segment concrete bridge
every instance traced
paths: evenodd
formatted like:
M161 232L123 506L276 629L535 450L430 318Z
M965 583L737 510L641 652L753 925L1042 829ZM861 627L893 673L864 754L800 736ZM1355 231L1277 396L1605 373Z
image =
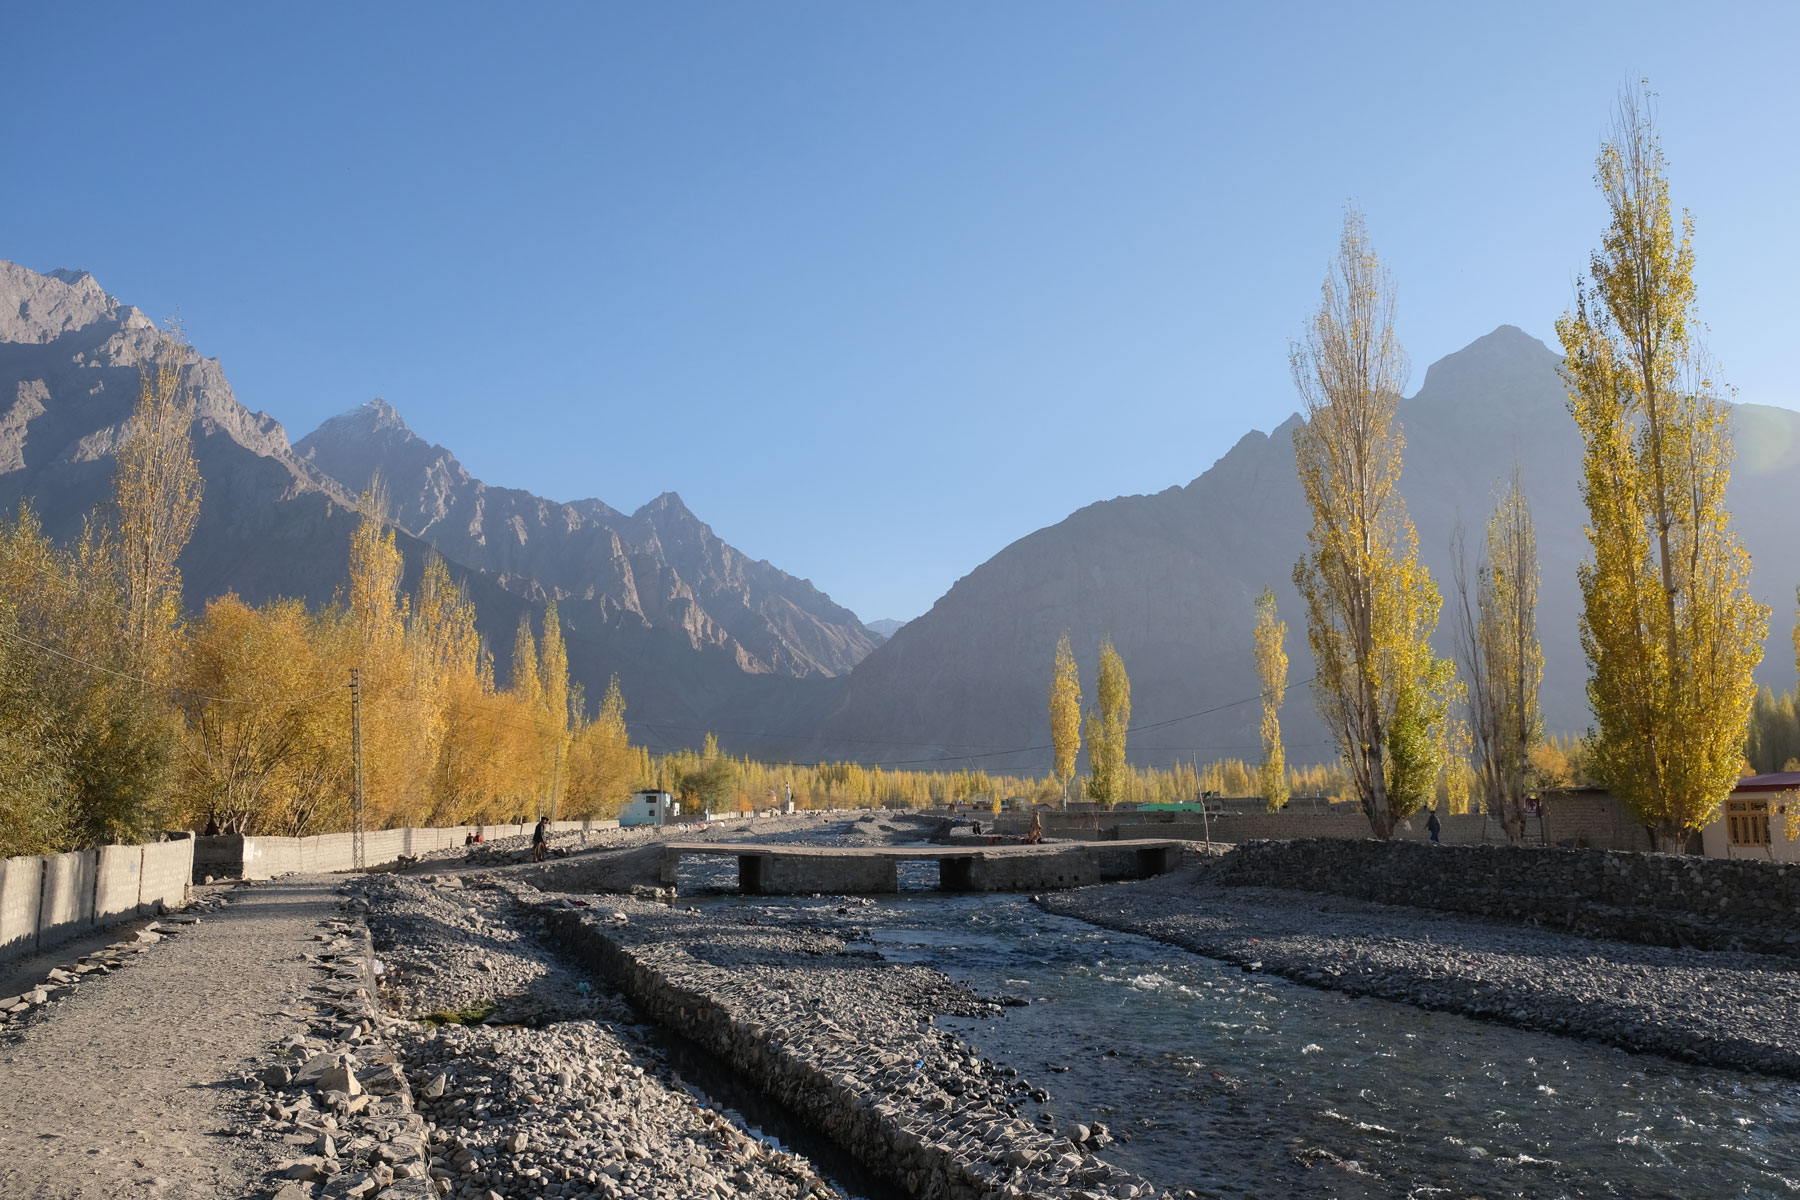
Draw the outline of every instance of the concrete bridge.
M1174 870L1180 863L1183 843L1177 840L1130 840L1106 842L974 846L828 847L759 843L673 842L662 845L658 876L663 886L675 887L680 859L685 855L736 856L741 893L766 895L894 893L898 890L898 863L903 860L935 860L939 865L939 891L1043 891L1158 875Z

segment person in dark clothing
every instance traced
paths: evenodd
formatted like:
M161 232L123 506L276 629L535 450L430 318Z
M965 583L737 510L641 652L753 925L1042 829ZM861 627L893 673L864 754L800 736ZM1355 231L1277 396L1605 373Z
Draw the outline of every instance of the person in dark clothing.
M533 861L540 862L544 861L547 853L547 847L548 821L547 817L540 817L532 837L532 853Z
M1433 844L1439 844L1440 838L1441 824L1436 810L1433 808L1428 810L1429 815L1426 826Z

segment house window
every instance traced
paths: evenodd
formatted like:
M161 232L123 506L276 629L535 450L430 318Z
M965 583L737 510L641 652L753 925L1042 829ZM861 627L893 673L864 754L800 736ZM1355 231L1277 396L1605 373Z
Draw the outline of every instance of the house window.
M1771 841L1768 802L1764 800L1728 800L1726 805L1729 843L1738 846L1769 846Z

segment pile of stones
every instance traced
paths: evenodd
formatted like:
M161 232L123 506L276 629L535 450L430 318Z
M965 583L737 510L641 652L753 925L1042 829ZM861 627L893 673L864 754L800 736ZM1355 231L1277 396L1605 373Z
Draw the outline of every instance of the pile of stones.
M356 885L372 926L381 969L378 978L385 1010L409 1018L461 1022L484 1019L493 1024L541 1024L547 1021L600 1016L629 1018L629 1013L559 961L556 955L514 924L514 899L485 875L444 875L424 878L384 875L360 879Z
M805 1159L765 1145L722 1113L697 1102L638 1040L602 1022L576 1019L541 1028L445 1026L429 1031L408 1049L408 1062L422 1109L434 1119L431 1174L444 1194L476 1200L524 1196L577 1200L669 1197L687 1200L734 1197L780 1200L837 1196Z

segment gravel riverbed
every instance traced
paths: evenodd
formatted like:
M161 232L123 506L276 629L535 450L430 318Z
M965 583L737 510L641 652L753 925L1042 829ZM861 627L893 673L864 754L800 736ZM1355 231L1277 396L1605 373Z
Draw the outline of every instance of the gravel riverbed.
M1045 910L1163 941L1208 956L1354 996L1372 996L1715 1066L1800 1078L1800 962L1762 955L1639 946L1307 892L1214 885L1204 866L1147 881L1048 894L1038 899Z
M431 1121L431 1166L439 1194L483 1200L516 1196L656 1200L700 1200L716 1196L776 1200L839 1196L808 1160L760 1138L733 1115L703 1104L682 1082L647 1029L613 990L572 966L541 938L541 920L488 878L451 876L424 879L386 876L359 881L381 969L383 1009L402 1018L395 1036L421 1113Z

